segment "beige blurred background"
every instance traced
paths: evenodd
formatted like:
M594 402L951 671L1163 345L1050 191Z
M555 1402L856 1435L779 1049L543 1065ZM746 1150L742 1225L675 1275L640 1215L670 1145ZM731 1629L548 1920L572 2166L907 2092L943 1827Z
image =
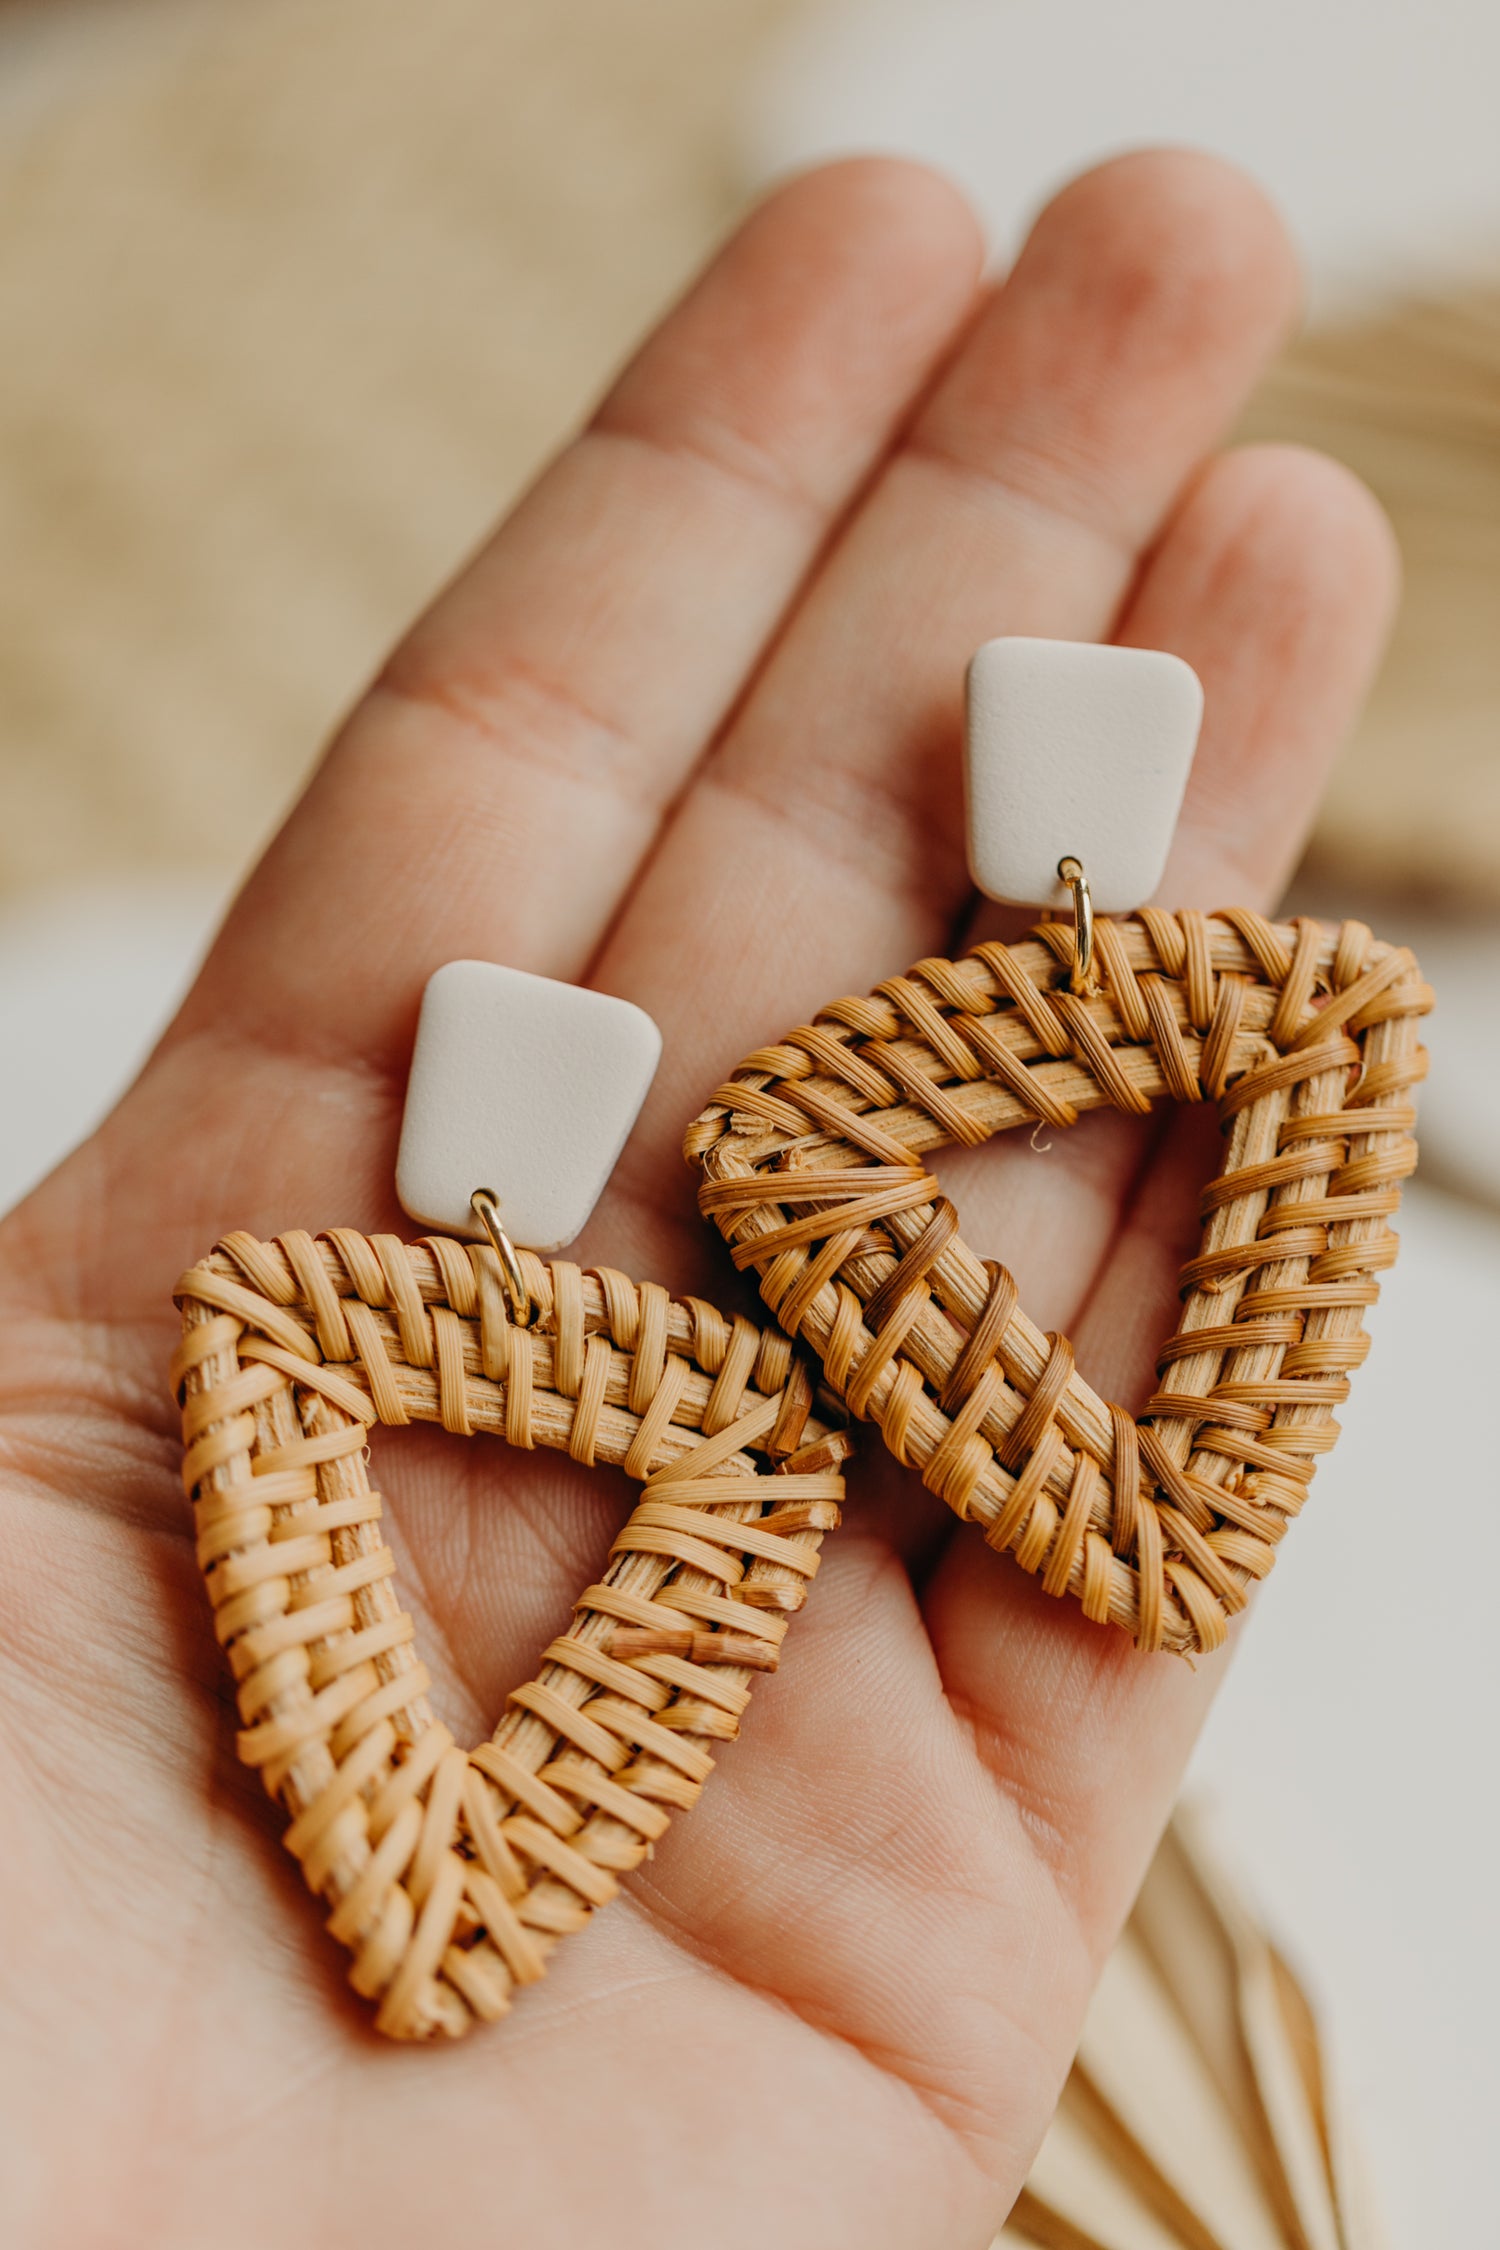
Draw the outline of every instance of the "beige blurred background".
M731 104L752 47L790 0L258 0L248 9L208 0L59 0L0 12L0 604L0 884L5 891L130 866L241 868L326 732L393 636L569 426L650 312L681 282L744 195L730 168Z
M0 900L60 879L155 867L227 875L244 865L328 728L395 632L569 427L628 343L747 198L746 85L763 101L779 38L806 0L259 0L248 10L217 0L10 0L0 26ZM1482 910L1500 894L1500 633L1500 291L1475 284L1435 300L1401 299L1313 331L1275 374L1249 420L1254 432L1305 435L1354 463L1391 508L1407 555L1409 598L1383 682L1332 791L1314 849L1319 875Z
M1440 992L1420 1187L1406 1209L1406 1258L1380 1311L1374 1375L1223 1699L1200 1764L1240 1858L1331 2002L1400 2242L1473 2241L1497 2082L1491 2029L1500 2014L1489 1878L1498 1839L1469 1729L1500 1692L1484 1591L1500 1561L1493 1473L1440 1448L1446 1400L1490 1386L1500 1332L1500 1069L1494 1046L1500 927L1500 189L1475 105L1500 68L1500 19L1467 0L1264 1L1214 10L1175 0L615 0L0 0L0 1208L83 1131L137 1059L225 898L391 636L476 541L769 169L828 145L907 145L951 162L992 210L1001 244L1059 167L1130 138L1200 138L1265 167L1311 247L1315 318L1250 410L1249 432L1309 438L1354 464L1382 496L1402 537L1409 592L1386 670L1329 797L1297 895L1418 940ZM1393 1566L1414 1494L1451 1517L1453 1572L1425 1586ZM1135 80L1106 46L1134 33L1143 54Z

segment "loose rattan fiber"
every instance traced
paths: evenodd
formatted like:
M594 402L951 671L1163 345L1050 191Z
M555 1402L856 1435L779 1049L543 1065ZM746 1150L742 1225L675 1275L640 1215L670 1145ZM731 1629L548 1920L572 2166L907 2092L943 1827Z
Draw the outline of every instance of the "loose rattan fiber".
M172 1375L183 1404L185 1486L195 1503L199 1560L239 1693L239 1753L292 1818L284 1839L353 1959L349 1981L378 2005L377 2027L399 2038L455 2035L507 2011L514 1987L537 1980L557 1939L582 1927L704 1785L718 1745L734 1737L754 1671L774 1669L781 1640L817 1569L821 1535L838 1523L845 1438L814 1421L809 1373L783 1336L615 1273L522 1257L540 1315L529 1331L512 1327L494 1253L436 1237L414 1245L337 1228L324 1235L230 1236L178 1283L184 1328ZM365 1463L369 1425L412 1420L622 1466L645 1484L599 1582L588 1587L488 1741L466 1751L434 1715Z
M1017 945L984 944L959 962L931 958L748 1057L687 1133L686 1154L704 1172L699 1197L789 1336L806 1339L853 1415L875 1420L893 1454L1055 1595L1075 1595L1090 1618L1124 1626L1143 1649L1212 1650L1261 1578L1338 1428L1332 1415L1368 1345L1362 1317L1398 1247L1387 1223L1416 1157L1409 1092L1426 1064L1415 1031L1431 1000L1409 952L1377 941L1362 923L1274 925L1253 912L1147 911L1097 924L1097 991L1072 994L1073 926L1045 922ZM1088 1107L1145 1112L1160 1098L1216 1101L1227 1142L1222 1171L1202 1196L1203 1249L1182 1271L1182 1315L1140 1419L1098 1397L1077 1373L1070 1343L1027 1320L1009 1272L974 1255L921 1155L1019 1126L1065 1127Z

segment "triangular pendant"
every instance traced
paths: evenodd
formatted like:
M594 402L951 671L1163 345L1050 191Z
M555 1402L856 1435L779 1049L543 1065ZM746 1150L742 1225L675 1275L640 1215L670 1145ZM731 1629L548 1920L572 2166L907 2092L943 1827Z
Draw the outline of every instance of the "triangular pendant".
M1095 923L1098 989L1086 999L1072 993L1073 925L1046 922L1016 945L984 944L962 961L928 960L747 1058L687 1134L686 1154L704 1173L700 1198L787 1333L807 1341L853 1414L875 1421L894 1455L1056 1595L1074 1594L1092 1619L1123 1625L1144 1649L1212 1650L1261 1577L1337 1429L1332 1415L1368 1345L1362 1318L1398 1248L1387 1223L1416 1159L1410 1090L1426 1066L1416 1024L1432 1003L1409 952L1374 940L1363 923L1274 925L1255 912L1142 912ZM1204 1193L1202 1251L1184 1270L1182 1319L1159 1359L1159 1387L1138 1420L1098 1397L1075 1371L1071 1345L1028 1321L1006 1269L977 1258L921 1156L948 1143L974 1145L1015 1126L1063 1128L1087 1107L1144 1112L1161 1098L1216 1101L1227 1139L1222 1171Z
M774 1669L781 1639L817 1568L821 1535L838 1524L846 1439L815 1421L808 1372L782 1336L615 1273L524 1257L539 1320L526 1331L511 1327L494 1252L440 1237L412 1245L337 1228L326 1235L230 1236L177 1284L185 1328L172 1373L183 1407L186 1486L197 1507L198 1557L239 1690L241 1755L292 1817L284 1839L353 1959L350 1982L378 2005L377 2027L402 2039L456 2034L507 2011L513 1989L539 1977L558 1938L583 1926L709 1777L717 1744L734 1737L754 1671ZM488 1741L465 1751L434 1716L365 1464L369 1425L414 1420L622 1466L645 1487L602 1572Z

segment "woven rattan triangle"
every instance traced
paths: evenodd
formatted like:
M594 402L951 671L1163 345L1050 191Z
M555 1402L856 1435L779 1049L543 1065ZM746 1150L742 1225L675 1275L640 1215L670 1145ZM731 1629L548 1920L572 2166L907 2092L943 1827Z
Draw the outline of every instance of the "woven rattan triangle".
M1409 1090L1426 1065L1415 1027L1431 1001L1409 953L1374 940L1364 924L1275 926L1259 915L1143 912L1097 923L1098 989L1086 999L1071 993L1072 924L1046 923L1017 945L984 944L962 961L928 960L747 1058L687 1134L686 1154L704 1173L699 1196L787 1333L808 1341L853 1414L875 1420L893 1454L1056 1595L1074 1594L1092 1619L1123 1625L1144 1649L1214 1649L1303 1502L1316 1460L1338 1434L1332 1415L1368 1345L1361 1321L1398 1246L1386 1223L1416 1158ZM1021 1310L1010 1274L975 1257L921 1155L950 1142L972 1146L1015 1126L1065 1127L1088 1107L1145 1112L1158 1099L1217 1102L1227 1141L1222 1172L1204 1193L1202 1251L1182 1272L1182 1318L1159 1363L1159 1387L1138 1420L1098 1397L1078 1375L1067 1339L1041 1333Z
M540 1318L527 1332L511 1327L494 1253L440 1238L413 1245L336 1228L327 1235L231 1236L177 1285L185 1329L172 1374L183 1406L186 1486L195 1503L199 1560L238 1689L240 1755L292 1817L284 1839L353 1959L350 1982L378 2006L377 2027L403 2039L458 2033L507 2011L514 1988L538 1979L557 1939L582 1927L708 1779L717 1746L735 1735L754 1671L767 1670L817 1568L821 1535L838 1522L845 1438L812 1420L809 1375L783 1336L614 1273L523 1257ZM603 1570L487 1742L465 1751L433 1713L366 1466L369 1425L414 1420L622 1466L645 1487Z

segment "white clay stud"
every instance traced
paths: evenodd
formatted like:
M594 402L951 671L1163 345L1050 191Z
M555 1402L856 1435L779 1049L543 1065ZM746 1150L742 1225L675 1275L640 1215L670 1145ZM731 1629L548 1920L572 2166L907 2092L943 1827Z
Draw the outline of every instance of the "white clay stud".
M443 965L428 981L422 1001L397 1164L398 1199L411 1218L445 1232L473 1237L483 1232L470 1200L479 1189L495 1196L507 1235L518 1245L547 1254L569 1245L583 1228L615 1166L654 1077L663 1042L657 1026L645 1012L621 999L486 962L466 960Z
M1149 900L1162 876L1196 745L1203 708L1202 684L1188 663L1167 652L1017 637L990 640L977 651L968 673L966 757L969 863L974 882L987 895L1006 904L1065 906L1070 892L1056 870L1062 857L1079 859L1087 873L1095 908L1108 913L1128 912Z

